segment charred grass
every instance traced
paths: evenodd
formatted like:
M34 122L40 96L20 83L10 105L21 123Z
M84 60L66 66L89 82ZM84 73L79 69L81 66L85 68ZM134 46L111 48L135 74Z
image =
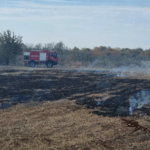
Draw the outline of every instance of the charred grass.
M47 70L47 69L28 70L22 69L6 69L1 69L0 80L0 97L1 103L7 103L10 98L15 97L14 103L0 110L0 148L3 150L24 150L28 149L39 150L43 149L46 150L105 150L120 150L133 149L137 150L146 149L150 149L150 129L149 106L143 107L140 111L138 110L136 115L130 117L128 114L122 115L118 115L116 112L117 108L121 106L129 106L128 98L133 94L141 89L150 87L150 83L149 79L123 78L117 78L107 73L96 74L92 72L88 73L87 72L67 71L56 69ZM105 101L104 106L97 106L97 101Z

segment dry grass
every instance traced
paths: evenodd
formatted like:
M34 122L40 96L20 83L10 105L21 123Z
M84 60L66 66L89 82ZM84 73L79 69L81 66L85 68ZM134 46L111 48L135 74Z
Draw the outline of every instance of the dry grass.
M144 114L144 116L128 117L120 118L122 117L109 117L99 116L91 112L99 111L100 108L94 109L89 109L84 106L80 106L76 104L72 101L68 101L67 99L78 100L77 97L85 98L88 102L89 98L93 98L97 102L113 96L118 92L122 92L120 86L123 83L125 87L128 82L120 82L118 88L109 91L99 92L97 93L96 89L91 92L92 89L80 92L76 92L72 91L72 94L65 96L66 99L53 102L47 102L43 104L37 103L33 103L22 105L14 106L4 110L0 110L0 150L24 150L32 150L79 150L103 150L112 149L116 150L145 149L150 149L150 118ZM23 67L21 71L20 67L16 68L16 72L7 72L7 68L2 77L4 81L8 81L4 83L9 83L10 80L5 80L6 75L10 76L11 74L11 80L14 79L19 78L18 83L25 80L20 78L16 75L24 73L29 74L29 72L24 72L25 69L29 71L35 70L39 70L38 75L44 77L48 81L52 79L50 77L56 76L60 84L57 85L59 90L61 86L61 91L56 93L58 94L61 92L69 92L71 87L76 89L79 87L70 83L73 81L69 79L71 78L81 80L86 78L80 78L76 75L69 75L62 72L53 72L47 73L42 70L49 70L46 68L42 69L38 68L32 69ZM45 88L45 93L48 92L46 86L40 88L33 86L35 93L41 91ZM130 79L133 78L145 79L147 77L137 74L137 76L130 77ZM3 84L3 89L15 86L16 82L12 85ZM85 80L94 84L94 82L99 82L99 79L94 80L96 81L90 82L93 75L89 75L92 77ZM88 85L78 82L82 86L80 87L84 89ZM8 92L3 91L7 94L2 97L6 97L2 100L4 101L8 100L7 96ZM41 82L37 82L38 78L34 81L38 86ZM26 90L26 88L24 89L19 88L20 93ZM59 81L60 78L65 79L63 83ZM136 84L137 88L141 89L140 85ZM132 81L131 85L134 85L136 83ZM63 91L64 88L68 89L67 91ZM14 75L17 78L12 78ZM51 89L57 91L57 87L56 89ZM127 88L131 89L128 85ZM89 87L92 84L88 84ZM96 86L92 86L93 89ZM10 89L10 93L14 93L12 92Z
M119 149L117 150L126 149L150 149L150 140L149 131L143 131L141 129L132 134L130 134L134 131L134 127L125 126L121 118L117 117L105 117L96 115L91 112L93 111L85 107L76 105L74 102L70 102L66 100L61 100L56 102L47 102L43 104L39 105L34 105L31 107L26 107L27 105L18 105L4 110L0 110L0 146L2 150L7 150L11 149L18 150L25 150L29 149L36 150L73 150L77 149L84 150L92 150ZM149 129L149 117L143 116L142 118L136 117L125 118L139 121L139 123Z

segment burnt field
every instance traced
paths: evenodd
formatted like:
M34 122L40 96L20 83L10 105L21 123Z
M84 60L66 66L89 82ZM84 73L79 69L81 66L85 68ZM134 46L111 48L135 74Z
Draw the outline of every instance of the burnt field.
M144 102L133 102L136 103L140 103L142 106L134 106L138 104L131 104L131 100L129 103L129 99L132 97L136 98L143 89L149 92L150 86L150 79L141 79L134 77L118 77L118 75L113 73L113 74L108 71L76 70L51 69L27 68L20 69L14 68L15 69L6 68L0 70L0 108L2 109L10 107L19 103L24 103L26 104L31 101L41 102L48 101L54 101L64 99L71 101L75 101L76 104L80 105L84 105L88 108L98 108L94 113L105 116L127 116L131 114L142 113L149 115L150 114L149 105ZM140 101L142 101L143 98L141 97Z
M150 117L149 119L150 111L150 81L148 77L140 76L131 76L127 75L122 77L109 71L80 70L49 69L31 68L7 68L0 68L0 149L5 150L9 149L16 150L42 150L92 150L139 150L143 149L146 150L150 149Z

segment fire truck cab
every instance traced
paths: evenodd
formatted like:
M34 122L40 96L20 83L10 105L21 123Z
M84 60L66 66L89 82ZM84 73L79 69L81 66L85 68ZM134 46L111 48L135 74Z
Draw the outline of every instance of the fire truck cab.
M45 50L41 51L24 51L24 58L23 63L27 66L34 67L38 64L45 64L48 68L52 68L54 66L52 65L57 65L58 59L56 51L52 52L49 52L48 50Z

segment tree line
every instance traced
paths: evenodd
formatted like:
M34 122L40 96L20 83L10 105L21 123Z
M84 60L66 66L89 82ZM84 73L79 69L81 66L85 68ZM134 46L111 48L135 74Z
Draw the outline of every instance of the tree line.
M59 60L59 64L63 66L68 64L71 62L81 62L83 66L89 66L87 65L98 67L119 67L123 65L127 66L133 64L139 66L141 65L141 61L149 61L150 59L150 49L143 50L142 48L128 49L130 48L114 48L103 46L95 47L92 49L88 48L84 48L80 49L78 47L70 48L66 47L64 43L63 42L59 42L55 44L54 42L43 44L39 43L35 45L26 43L26 44L22 42L22 36L17 36L9 30L0 33L0 64L6 64L4 65L14 64L17 62L18 56L22 56L22 59L19 60L22 61L23 57L23 51L28 50L32 51L33 50L43 50L56 51L58 54Z

